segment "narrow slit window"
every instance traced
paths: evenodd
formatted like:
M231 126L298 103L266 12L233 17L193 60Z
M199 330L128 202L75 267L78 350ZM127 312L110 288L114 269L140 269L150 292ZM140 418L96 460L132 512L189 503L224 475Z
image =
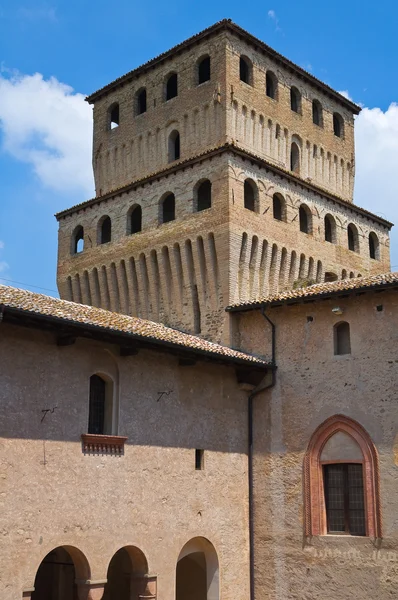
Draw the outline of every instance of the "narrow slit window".
M105 412L106 390L106 383L99 375L93 375L90 379L89 413L88 433L93 434L101 435L105 433Z
M202 449L195 449L195 470L203 470L204 468L204 450Z

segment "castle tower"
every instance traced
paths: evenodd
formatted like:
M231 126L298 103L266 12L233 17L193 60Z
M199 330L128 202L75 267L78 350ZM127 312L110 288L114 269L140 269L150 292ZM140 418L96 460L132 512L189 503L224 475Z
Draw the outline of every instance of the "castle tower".
M353 204L354 172L354 118L360 108L234 24L225 19L97 91L87 99L94 107L93 165L97 197L59 213L58 285L60 297L154 320L219 341L228 341L228 316L224 310L227 305L287 289L303 280L317 282L389 271L389 231L391 223Z

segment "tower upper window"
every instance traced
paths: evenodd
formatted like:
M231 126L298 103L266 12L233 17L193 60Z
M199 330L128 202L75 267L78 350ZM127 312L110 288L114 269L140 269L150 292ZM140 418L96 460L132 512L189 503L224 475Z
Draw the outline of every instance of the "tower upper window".
M78 226L74 231L73 235L72 236L72 243L71 252L72 254L76 254L81 253L84 249L84 230L82 226Z
M256 211L256 201L258 192L257 187L253 181L246 179L244 183L244 206L245 208L254 212Z
M147 93L145 88L143 88L137 92L136 97L136 114L139 115L145 113L147 110Z
M88 433L100 435L113 433L113 386L111 380L107 380L102 376L95 374L90 377L89 412Z
M296 87L293 86L290 91L291 110L297 113L301 114L301 95L299 91Z
M206 56L199 61L198 66L198 84L201 84L205 82L210 80L211 74L211 64L210 57Z
M166 84L166 101L178 96L178 78L176 73L172 73L168 78Z
M324 219L324 227L325 241L327 241L331 243L336 243L336 224L334 218L330 215L326 215Z
M308 234L311 233L311 216L309 208L306 205L302 204L299 208L299 219L300 231Z
M242 56L240 58L239 68L240 76L240 80L247 84L252 85L252 64L249 58Z
M333 116L333 125L334 135L338 137L343 137L344 135L344 123L343 119L339 113L334 113Z
M173 130L169 136L168 151L168 157L169 163L180 159L180 135L177 130Z
M275 100L277 99L277 79L274 73L270 71L267 71L266 76L266 95L271 98Z
M355 225L351 224L349 224L347 230L348 246L349 250L351 250L355 252L359 252L359 244L358 231Z
M114 103L109 107L108 112L108 129L114 129L118 127L120 122L119 108L119 104L118 103Z
M128 219L127 234L134 234L142 231L142 210L141 206L137 204L131 208L129 212Z
M319 126L323 126L323 115L322 106L320 102L318 100L314 99L312 103L312 115L313 123Z
M273 215L274 219L282 221L285 220L285 202L281 194L277 193L273 195Z
M197 195L196 201L197 211L201 211L206 209L211 208L211 190L212 186L210 180L206 180L201 182L196 191L196 197Z
M161 206L162 210L161 217L161 222L166 223L175 220L175 198L174 194L168 194L164 199Z
M373 232L372 231L369 235L369 255L371 259L375 259L378 260L380 259L379 250L379 241L377 235Z
M290 170L296 174L300 174L300 151L298 146L296 142L291 143L290 164Z
M109 216L104 216L101 220L99 224L99 244L103 244L107 243L111 241L111 220Z

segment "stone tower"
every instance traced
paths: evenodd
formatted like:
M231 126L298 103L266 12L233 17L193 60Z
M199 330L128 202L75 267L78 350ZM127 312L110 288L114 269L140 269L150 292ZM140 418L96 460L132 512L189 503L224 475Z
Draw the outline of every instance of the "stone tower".
M353 204L354 170L354 118L360 108L230 21L225 19L104 87L87 98L94 108L93 165L97 197L59 213L58 285L61 298L81 302L161 322L218 341L229 342L227 305L284 290L303 280L318 282L389 271L389 222Z

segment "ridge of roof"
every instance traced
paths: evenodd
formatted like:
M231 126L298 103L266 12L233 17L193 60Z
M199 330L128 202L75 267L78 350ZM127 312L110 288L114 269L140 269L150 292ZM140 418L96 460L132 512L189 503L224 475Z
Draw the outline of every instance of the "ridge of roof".
M347 208L349 208L391 229L393 223L337 195L314 183L303 180L292 172L236 144L232 141L216 146L194 156L180 160L158 171L148 174L143 177L133 180L127 184L114 189L103 195L94 197L90 199L58 212L55 216L57 220L76 212L107 200L113 197L129 191L134 188L146 182L157 178L162 177L203 159L228 151L232 151L244 156L252 160L256 160L270 169L285 176L290 178L298 184L316 193L334 201Z
M0 306L3 312L8 309L16 310L32 316L52 318L64 325L78 325L92 329L95 328L116 336L120 334L131 336L131 341L142 341L161 346L166 345L179 351L199 354L233 363L249 365L256 367L265 367L271 364L262 358L211 342L193 335L176 330L162 324L143 319L109 311L103 309L64 300L9 286L0 285Z
M331 282L325 282L290 290L245 302L242 302L231 305L226 308L226 312L234 312L258 309L260 307L281 305L288 304L296 304L303 301L331 296L339 295L345 292L362 292L391 287L398 286L398 272L391 272L365 277L347 279Z
M207 37L223 29L228 29L237 35L242 36L249 39L250 43L260 48L278 61L308 80L314 85L333 97L348 108L355 114L359 114L362 108L343 96L325 83L275 50L264 42L236 24L230 19L223 19L210 26L183 41L164 52L114 80L86 97L87 102L92 103L99 98L107 93L112 89L126 83L157 64L167 59L173 54L186 48L199 41L203 38Z

